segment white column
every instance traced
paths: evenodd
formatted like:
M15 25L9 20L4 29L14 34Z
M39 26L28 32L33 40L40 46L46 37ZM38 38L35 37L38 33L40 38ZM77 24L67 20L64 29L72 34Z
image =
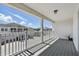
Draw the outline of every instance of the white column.
M44 20L43 22L44 19L42 17L41 24L41 34L42 42L44 42L43 37L43 27L44 25L43 24Z

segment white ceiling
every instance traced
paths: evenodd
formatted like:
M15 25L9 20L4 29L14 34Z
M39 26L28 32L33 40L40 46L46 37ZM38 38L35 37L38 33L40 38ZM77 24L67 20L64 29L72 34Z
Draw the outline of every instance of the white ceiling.
M72 19L74 11L77 5L78 4L68 3L70 4L66 3L27 3L24 5L26 5L35 10L46 16L47 16L53 20L56 21L60 21ZM55 15L53 11L56 9L58 10L58 13L56 14Z

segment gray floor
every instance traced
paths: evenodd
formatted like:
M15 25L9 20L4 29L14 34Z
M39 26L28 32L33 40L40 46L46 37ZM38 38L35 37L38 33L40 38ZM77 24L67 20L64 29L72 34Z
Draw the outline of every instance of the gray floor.
M72 41L64 40L60 39L58 40L48 48L43 52L38 56L77 56L77 54L76 50Z

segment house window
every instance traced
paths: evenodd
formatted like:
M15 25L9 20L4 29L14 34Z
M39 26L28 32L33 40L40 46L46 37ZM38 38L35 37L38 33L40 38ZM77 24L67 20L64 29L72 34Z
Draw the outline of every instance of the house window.
M16 32L16 28L14 28L14 32Z
M25 28L24 31L27 31L27 28Z
M21 32L23 30L20 28L18 28L18 32Z
M16 32L16 28L11 28L11 32Z
M1 31L4 31L4 28L1 28Z
M5 27L5 31L8 31L7 27L6 29Z

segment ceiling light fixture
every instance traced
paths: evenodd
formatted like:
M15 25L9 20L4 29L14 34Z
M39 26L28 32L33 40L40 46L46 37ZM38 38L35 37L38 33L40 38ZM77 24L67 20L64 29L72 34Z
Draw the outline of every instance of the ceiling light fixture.
M57 14L58 10L54 10L54 14Z

